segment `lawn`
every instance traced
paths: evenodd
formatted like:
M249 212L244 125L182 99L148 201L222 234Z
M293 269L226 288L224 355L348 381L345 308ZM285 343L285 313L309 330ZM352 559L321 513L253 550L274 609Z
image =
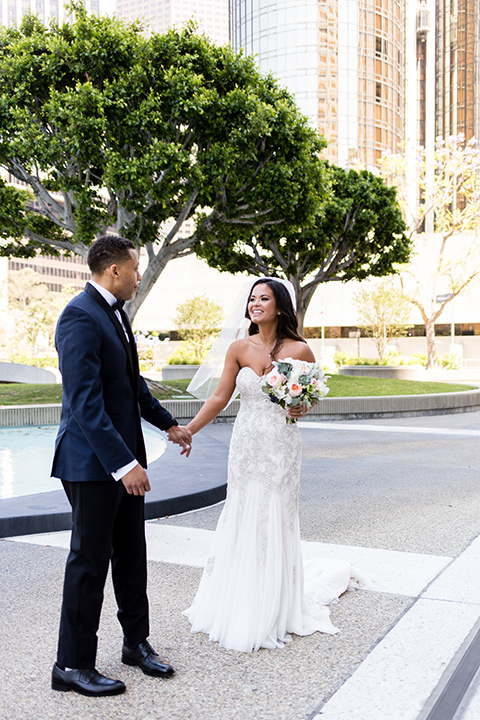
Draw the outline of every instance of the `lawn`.
M459 384L436 382L404 380L389 378L358 377L342 375L332 375L327 383L330 388L329 397L389 396L429 394L436 393L458 392L475 389L477 387Z
M332 375L328 381L330 389L328 397L392 396L399 395L413 395L435 393L457 392L476 388L472 386L457 384L376 378L358 377L339 375ZM0 384L0 406L15 405L48 404L61 402L62 394L62 386L58 384L26 384L13 383L9 384ZM185 394L190 380L176 380L165 384L171 389L168 393L154 391L154 395L162 400Z

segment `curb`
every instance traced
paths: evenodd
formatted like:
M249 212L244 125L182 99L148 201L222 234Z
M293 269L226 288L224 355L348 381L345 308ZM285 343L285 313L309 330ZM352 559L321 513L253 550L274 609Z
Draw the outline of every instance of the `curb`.
M208 436L199 435L195 442L195 453L187 459L179 454L178 448L169 442L165 453L148 467L148 473L152 488L146 496L145 509L145 520L179 514L215 504L225 499L226 491L228 446ZM52 532L71 529L71 518L70 507L63 489L24 496L0 499L0 538L32 534Z

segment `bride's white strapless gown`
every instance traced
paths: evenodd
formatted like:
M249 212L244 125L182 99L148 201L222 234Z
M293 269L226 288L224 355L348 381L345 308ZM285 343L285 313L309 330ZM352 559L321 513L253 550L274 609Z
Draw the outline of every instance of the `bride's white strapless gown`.
M240 409L234 425L229 452L227 498L217 526L212 546L197 593L190 608L184 612L192 624L192 632L203 632L226 648L246 652L262 648L279 648L291 640L291 634L307 635L317 631L332 634L338 631L331 622L327 605L336 601L345 590L368 585L368 581L359 573L355 573L348 563L323 559L310 560L303 564L301 551L298 512L298 497L302 448L299 429L296 424L286 424L286 411L270 401L261 389L263 381L250 367L244 367L238 373L237 386L241 394Z

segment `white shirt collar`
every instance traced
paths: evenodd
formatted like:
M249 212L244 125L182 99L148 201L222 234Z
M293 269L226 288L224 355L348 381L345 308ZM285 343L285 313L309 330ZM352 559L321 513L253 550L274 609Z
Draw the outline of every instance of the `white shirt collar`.
M102 296L111 307L115 303L117 299L109 290L102 286L92 279L87 280Z

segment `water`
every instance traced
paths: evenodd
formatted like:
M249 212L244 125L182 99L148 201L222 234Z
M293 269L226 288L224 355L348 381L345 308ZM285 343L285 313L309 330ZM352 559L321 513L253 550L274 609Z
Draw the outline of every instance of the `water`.
M61 481L50 477L50 473L56 436L59 426L49 425L47 426L30 426L0 429L0 499L22 496L62 489ZM166 449L166 441L162 433L149 425L143 424L143 429L149 464L159 458Z

